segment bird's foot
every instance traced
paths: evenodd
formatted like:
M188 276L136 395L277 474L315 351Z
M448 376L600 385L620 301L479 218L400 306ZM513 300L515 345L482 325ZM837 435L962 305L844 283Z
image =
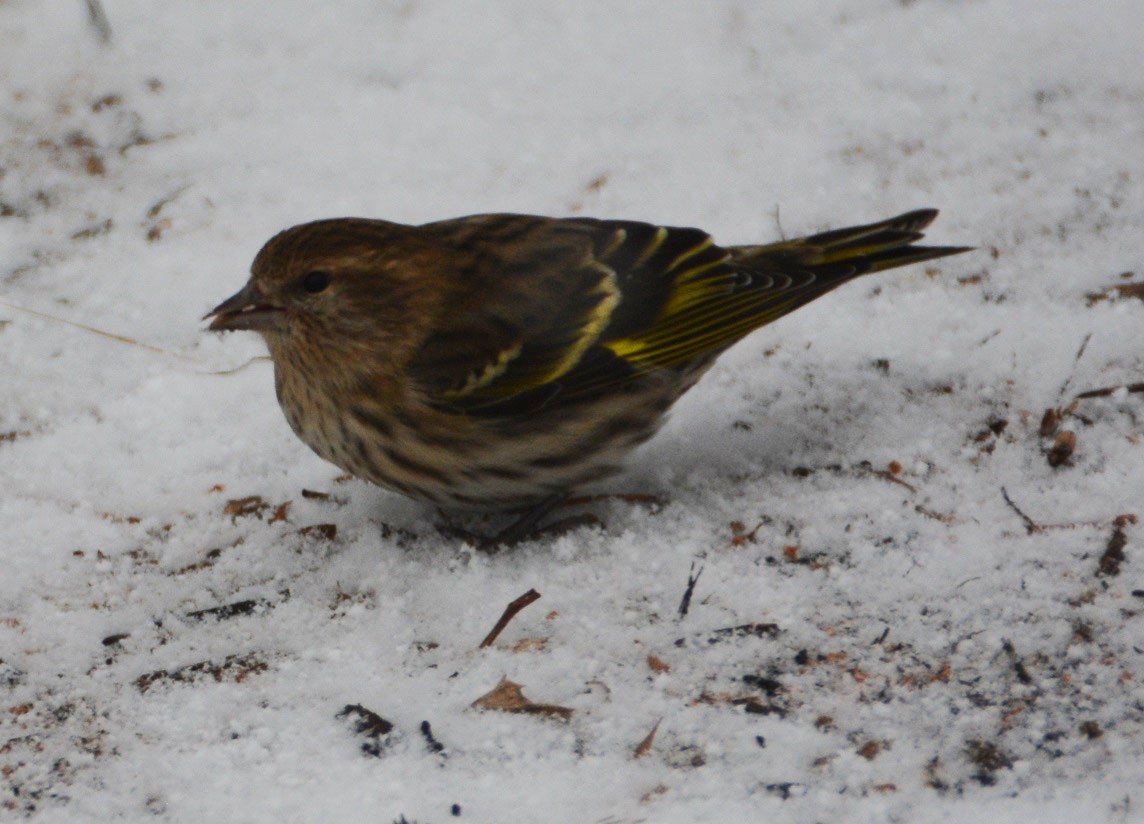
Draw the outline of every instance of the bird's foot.
M662 499L647 494L606 494L583 496L570 496L561 494L551 496L530 509L523 511L516 520L491 536L483 536L453 525L441 526L441 531L475 546L479 551L492 554L525 541L545 537L559 537L582 527L603 525L602 520L593 513L585 512L561 518L544 525L539 523L555 509L581 506L615 498L630 503L640 503L658 506L663 504Z

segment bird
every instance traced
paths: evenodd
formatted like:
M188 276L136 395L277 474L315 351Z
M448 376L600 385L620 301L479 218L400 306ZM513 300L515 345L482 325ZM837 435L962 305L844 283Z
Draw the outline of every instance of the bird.
M245 287L207 313L208 331L254 331L263 337L273 361L277 399L293 432L319 456L361 479L445 510L505 511L517 515L509 526L481 542L484 549L498 548L531 536L547 514L577 490L618 473L627 454L658 431L672 405L733 345L753 332L859 276L964 252L972 247L916 245L938 210L917 209L886 220L758 245L718 245L701 229L628 220L484 213L416 225L356 217L324 219L293 226L270 238L256 255Z

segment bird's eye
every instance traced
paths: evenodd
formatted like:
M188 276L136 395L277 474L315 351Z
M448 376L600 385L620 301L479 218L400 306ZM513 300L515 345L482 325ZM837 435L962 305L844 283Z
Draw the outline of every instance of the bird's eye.
M302 281L302 287L307 293L316 294L325 290L329 285L331 280L331 276L329 272L321 270L307 272Z

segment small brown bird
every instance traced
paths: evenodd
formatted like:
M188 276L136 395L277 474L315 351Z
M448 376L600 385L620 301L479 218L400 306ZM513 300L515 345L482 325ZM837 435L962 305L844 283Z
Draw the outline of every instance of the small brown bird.
M617 473L626 454L656 432L670 406L697 381L723 351L750 333L857 276L966 251L967 247L914 245L938 211L924 208L881 222L764 245L719 247L699 229L662 227L631 221L496 214L472 216L415 226L358 218L321 220L287 229L268 241L256 257L247 286L207 314L213 331L248 330L262 334L274 362L277 398L294 432L318 455L356 476L422 501L449 507L490 510L528 508L528 512L491 542L518 541L575 488Z

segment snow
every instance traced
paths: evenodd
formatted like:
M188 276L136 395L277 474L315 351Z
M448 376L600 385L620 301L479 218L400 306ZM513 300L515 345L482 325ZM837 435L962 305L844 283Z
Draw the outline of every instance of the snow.
M1139 556L1144 474L1143 393L1125 390L1069 405L1080 391L1138 384L1142 370L1144 12L1136 0L828 0L822 3L364 0L324 4L104 0L113 39L101 44L81 3L0 3L0 377L0 818L67 821L689 822L693 821L1144 821L1144 598ZM270 366L255 335L206 335L200 316L239 287L261 242L292 222L348 214L415 222L497 210L634 218L707 228L721 243L752 242L876 219L925 205L944 210L929 238L979 251L858 281L753 336L723 357L609 491L657 495L660 505L613 498L589 507L604 522L487 557L439 531L439 513L341 475L293 438L274 401ZM532 701L571 709L570 719L472 708L506 676ZM1046 408L1061 408L1076 451L1054 468L1039 427ZM487 650L477 647L508 603L532 587L541 593ZM387 735L355 732L354 704L393 723ZM701 569L686 616L678 615L688 577Z

